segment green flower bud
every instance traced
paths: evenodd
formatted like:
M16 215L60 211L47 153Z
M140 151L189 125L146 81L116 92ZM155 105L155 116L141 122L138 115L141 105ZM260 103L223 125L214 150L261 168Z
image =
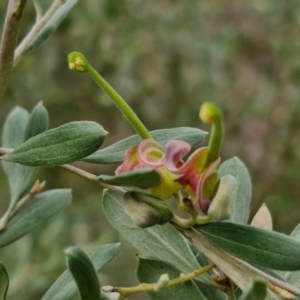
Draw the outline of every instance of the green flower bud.
M233 196L235 192L236 186L236 182L237 184L236 178L231 175L226 175L220 178L219 186L217 192L210 205L208 210L207 215L210 216L213 221L218 221L225 220L230 218L230 212L229 210Z
M154 198L147 194L138 192L127 192L124 196L124 207L126 212L132 219L136 225L142 228L146 228L157 224L161 225L168 222L173 218L173 214L169 206L163 201L159 199Z

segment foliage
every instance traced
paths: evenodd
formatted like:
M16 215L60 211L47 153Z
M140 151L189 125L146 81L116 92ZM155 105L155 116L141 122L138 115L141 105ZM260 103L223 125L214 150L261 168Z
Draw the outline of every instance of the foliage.
M11 192L9 205L0 220L0 248L9 249L13 243L45 223L72 203L71 189L53 189L43 192L46 182L40 180L39 168L57 167L68 171L90 181L102 190L102 209L111 225L138 250L137 279L142 283L131 287L115 287L102 285L97 272L117 256L120 243L102 245L91 251L84 251L79 247L69 247L65 250L67 269L44 294L42 299L72 299L76 292L79 299L125 299L136 293L147 293L151 299L201 299L205 300L244 299L293 299L300 296L299 282L300 260L299 226L288 236L272 230L270 213L266 207L258 212L252 224L248 225L252 187L249 173L244 163L237 156L222 163L220 156L224 133L223 115L218 106L210 102L205 102L201 105L199 116L202 122L211 126L208 146L201 146L207 132L193 127L177 127L149 131L131 107L93 67L79 51L68 54L69 69L89 75L111 99L137 134L100 149L107 136L107 132L97 121L74 121L49 129L48 111L40 101L30 113L23 107L14 107L4 122L0 157ZM8 84L12 70L47 40L76 4L77 0L52 0L46 11L41 0L33 1L36 14L35 24L17 47L16 44L26 0L14 0L9 3L4 24L0 52L0 101L9 91ZM113 176L107 174L95 175L81 168L82 161L97 165L120 164ZM0 296L2 300L10 299L10 273L1 262L0 283ZM120 14L117 3L104 0L106 17L113 19ZM179 82L174 69L171 75L175 86ZM129 13L129 6L125 0L121 10ZM260 223L264 218L269 224ZM176 60L176 52L171 57ZM192 109L187 115L194 114ZM183 91L178 87L179 95ZM187 7L192 10L190 2Z

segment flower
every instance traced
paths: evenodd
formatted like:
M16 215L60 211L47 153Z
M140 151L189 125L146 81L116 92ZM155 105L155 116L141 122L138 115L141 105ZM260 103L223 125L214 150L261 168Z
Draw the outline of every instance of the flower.
M156 186L150 189L151 194L156 197L163 199L168 199L174 194L179 191L182 186L179 182L176 181L177 175L167 170L164 165L165 161L165 155L164 150L155 140L147 139L142 141L139 145L129 148L125 155L124 159L123 164L118 167L115 172L117 175L139 169L146 168L154 168L159 174L161 178L161 182Z
M212 197L214 196L219 179L218 172L218 168L220 164L220 158L211 163L206 169L205 165L208 151L207 147L200 148L193 152L183 164L182 160L186 154L190 152L191 147L188 143L181 141L171 141L166 145L165 160L165 166L172 174L179 176L176 181L182 184L187 192L192 198L195 209L199 211L199 209L206 214L208 210Z
M169 142L166 146L165 151L158 143L150 139L142 141L138 146L131 147L127 152L123 164L116 169L116 174L120 174L143 168L153 168L161 175L161 182L150 190L152 195L164 199L169 198L182 188L191 196L194 206L198 212L200 211L206 214L208 210L211 200L215 193L219 178L218 173L218 168L220 163L220 159L218 159L205 168L205 164L208 151L206 147L198 149L188 157L184 163L183 158L191 151L191 146L186 142L174 140Z

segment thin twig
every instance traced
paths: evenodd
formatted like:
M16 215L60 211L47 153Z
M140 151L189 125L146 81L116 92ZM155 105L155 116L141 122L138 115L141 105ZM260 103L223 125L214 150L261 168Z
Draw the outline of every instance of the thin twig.
M66 1L64 0L55 0L52 5L48 10L43 17L39 18L35 24L30 31L22 41L15 51L14 62L14 66L16 66L20 60L24 52L28 47L34 40L41 31L43 28L52 17L62 4L63 5Z
M95 175L70 165L64 164L66 165L61 165L57 167L59 167L90 181L98 184L104 189L108 189L118 194L123 195L124 195L126 191L122 188L119 187L106 184L99 181L98 176Z
M126 297L133 294L152 291L157 291L158 282L155 283L142 283L136 286L132 287L115 287L103 288L104 293L105 292L117 292L123 296L124 297ZM182 274L177 278L170 280L167 281L161 288L161 289L170 287L184 283L193 279L209 271L215 267L215 264L211 264L187 274Z
M5 22L3 27L2 40L0 48L0 101L2 100L8 84L12 70L13 70L14 54L21 25L23 13L26 2L26 0L10 0L8 5Z
M122 195L126 192L124 189L119 187L106 184L99 181L98 176L68 164L64 164L66 165L60 165L56 167L58 167L66 170L83 178L87 179L87 180L98 184L104 189L108 189L115 192L116 193ZM3 155L11 153L14 149L10 148L0 148L0 156Z

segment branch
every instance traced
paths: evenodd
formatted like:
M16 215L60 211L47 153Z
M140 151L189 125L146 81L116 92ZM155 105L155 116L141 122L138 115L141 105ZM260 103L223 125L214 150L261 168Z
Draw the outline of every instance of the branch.
M65 3L65 0L55 0L44 16L38 19L37 20L37 21L30 31L22 41L15 51L14 64L14 66L16 66L20 60L22 56L23 53L34 40L43 28L52 17L59 8L59 7Z
M124 195L126 191L122 188L115 186L110 185L103 183L98 180L98 176L68 164L57 166L57 167L64 169L70 172L88 180L89 181L99 184L103 189L108 189L118 194L123 195ZM0 156L10 153L15 149L9 148L0 148Z
M136 286L132 287L103 287L102 290L107 293L110 292L117 292L124 297L128 297L130 295L143 292L147 292L152 291L157 292L164 288L166 288L181 284L191 280L209 271L215 267L215 265L214 264L210 264L205 267L202 268L194 271L188 274L181 274L180 277L171 280L165 279L165 282L160 283L160 279L158 282L154 283L142 283ZM163 275L159 278L161 278L165 275Z
M13 69L14 56L14 52L17 44L17 40L19 35L19 30L21 25L23 13L26 2L26 0L10 0L8 6L6 17L3 29L1 46L0 47L0 102L3 97L9 81L10 75Z

